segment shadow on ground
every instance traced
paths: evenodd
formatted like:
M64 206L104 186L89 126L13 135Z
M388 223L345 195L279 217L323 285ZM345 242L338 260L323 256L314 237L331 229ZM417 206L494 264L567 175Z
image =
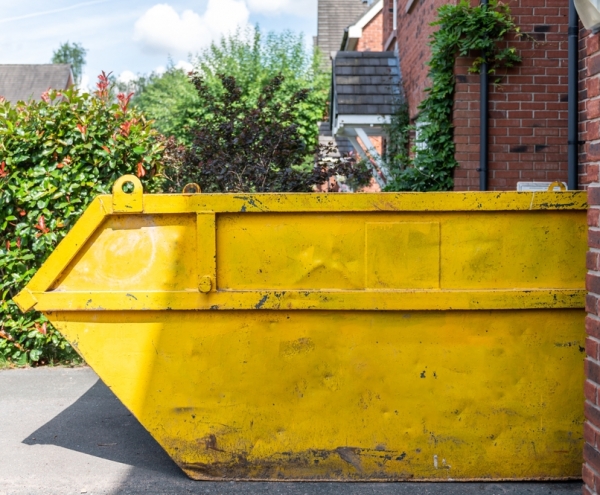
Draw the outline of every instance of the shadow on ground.
M54 445L104 459L154 471L171 476L188 479L157 443L100 379L73 404L47 423L27 437L22 443L29 445Z

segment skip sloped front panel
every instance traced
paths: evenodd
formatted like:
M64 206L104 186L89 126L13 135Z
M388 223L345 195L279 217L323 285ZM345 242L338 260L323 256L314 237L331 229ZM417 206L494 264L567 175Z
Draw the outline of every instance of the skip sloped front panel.
M175 215L133 216L117 215L107 219L54 285L54 290L61 292L75 291L82 287L90 287L97 291L173 291L197 288L196 253L196 234L195 215ZM168 272L168 276L160 276Z

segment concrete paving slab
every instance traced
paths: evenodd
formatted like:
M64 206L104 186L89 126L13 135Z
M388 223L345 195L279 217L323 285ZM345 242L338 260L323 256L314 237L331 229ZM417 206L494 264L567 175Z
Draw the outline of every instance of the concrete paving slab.
M188 479L137 421L89 368L39 368L0 371L0 495L63 495L78 494L99 495L143 494L274 495L517 495L572 495L582 493L582 482L540 483L274 483L196 482Z

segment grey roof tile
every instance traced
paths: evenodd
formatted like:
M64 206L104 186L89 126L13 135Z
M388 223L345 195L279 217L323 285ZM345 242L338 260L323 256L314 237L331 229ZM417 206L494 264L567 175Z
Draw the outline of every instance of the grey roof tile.
M392 94L388 95L338 95L337 101L338 105L366 104L389 105L394 104L394 98Z
M338 115L348 114L357 115L391 115L394 111L394 107L401 95L401 79L398 61L394 52L338 52L333 64L335 101Z
M384 66L358 65L353 66L335 66L335 72L336 76L345 76L349 75L366 76L364 75L373 76L399 76L399 69L394 67Z
M0 65L0 96L13 103L22 100L27 101L31 99L39 101L43 92L50 88L55 89L62 90L66 89L73 84L72 75L70 65L66 64L37 64L33 65L21 64L8 64L4 65Z
M352 51L345 51L337 53L337 57L341 60L345 58L364 58L370 60L389 59L391 52L370 52L364 51L366 52Z
M356 85L370 87L368 86L390 85L395 82L400 83L399 76L358 75L336 75L336 85Z

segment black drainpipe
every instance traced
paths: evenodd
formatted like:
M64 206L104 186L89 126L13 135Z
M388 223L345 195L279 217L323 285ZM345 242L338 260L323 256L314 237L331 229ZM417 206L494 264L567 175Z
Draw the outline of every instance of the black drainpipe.
M578 44L579 18L573 0L569 0L568 52L568 190L578 190Z
M480 191L486 191L488 188L488 140L489 130L488 107L489 96L488 73L488 67L486 58L486 54L483 54L484 60L480 68L480 166L478 170L480 173ZM481 0L481 5L488 6L488 0Z

